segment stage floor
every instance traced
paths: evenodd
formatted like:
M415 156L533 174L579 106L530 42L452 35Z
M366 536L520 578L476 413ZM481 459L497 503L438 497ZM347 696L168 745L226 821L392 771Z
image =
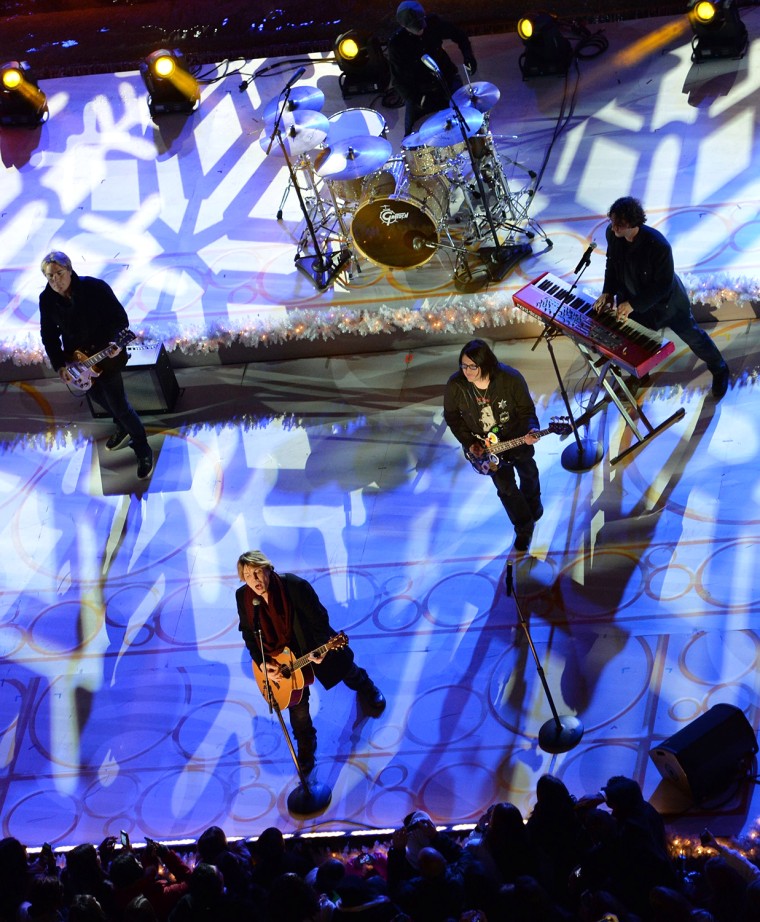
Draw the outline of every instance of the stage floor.
M291 71L240 94L237 75L209 88L199 113L169 136L149 123L136 75L50 81L51 119L23 158L3 134L1 286L4 357L20 374L3 382L0 554L2 832L32 844L95 841L124 827L135 839L197 836L212 823L245 837L274 824L286 830L392 828L413 808L426 809L438 822L475 821L493 801L509 800L529 812L537 777L551 770L577 794L595 792L613 773L635 776L655 803L681 815L677 828L739 833L753 825L760 803L748 783L696 811L661 780L648 750L720 702L739 705L754 728L758 721L758 481L756 272L758 191L756 40L746 60L692 71L680 19L611 24L606 54L581 64L581 81L530 208L530 220L551 238L501 283L465 296L456 290L446 258L401 274L369 263L359 282L342 282L320 295L292 262L298 223L290 195L282 223L275 218L284 176L258 145L261 108ZM709 328L734 373L728 396L717 406L709 395L709 375L680 344L637 397L655 426L682 408L684 417L624 461L610 463L632 440L614 406L593 417L588 436L604 447L601 463L579 475L561 467L566 442L549 435L537 445L545 511L528 555L510 558L512 532L488 479L474 474L442 422L442 390L468 333L496 323L497 355L526 375L543 425L564 410L545 344L533 350L523 316L510 308L512 292L543 270L569 277L589 238L599 242L583 284L598 291L604 267L604 213L614 197L636 193L673 243L677 265L719 322ZM285 800L297 781L281 733L258 692L235 624L235 562L241 551L259 546L283 569L308 577L389 701L381 719L367 719L348 690L314 691L312 708L319 736L317 779L333 788L332 803L323 817L303 823L289 815ZM68 250L79 272L106 277L125 299L134 327L172 347L181 394L174 411L149 419L157 464L150 482L138 484L131 452L105 453L110 428L43 371L36 331L40 257L53 246ZM517 137L513 159L538 170L561 108L562 80L520 81L514 35L477 40L480 77L502 86L493 132ZM521 604L559 712L579 716L586 731L575 750L553 758L537 746L537 733L550 714L515 608ZM356 343L352 354L275 359L260 342L303 340L319 348L327 320ZM593 377L570 340L554 346L574 412L586 407ZM223 365L218 352L241 332L256 361ZM336 105L335 74L319 63L316 80ZM516 599L505 595L507 558L513 559ZM399 110L384 112L397 151ZM760 13L743 10L751 34ZM400 349L411 330L421 341Z

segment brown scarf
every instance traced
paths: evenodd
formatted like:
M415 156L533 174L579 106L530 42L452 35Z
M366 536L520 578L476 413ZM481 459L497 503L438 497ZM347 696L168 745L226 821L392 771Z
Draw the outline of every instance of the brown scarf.
M250 629L255 631L255 617L253 601L256 597L260 601L259 608L261 629L265 655L276 656L287 646L291 646L293 642L293 611L285 587L280 576L271 570L268 591L268 602L256 594L249 586L245 586L244 598L246 613Z

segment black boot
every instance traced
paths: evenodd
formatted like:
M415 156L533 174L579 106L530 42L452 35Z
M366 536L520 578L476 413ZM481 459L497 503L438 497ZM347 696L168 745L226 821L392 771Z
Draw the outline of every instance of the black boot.
M386 699L369 677L366 671L354 664L343 680L348 687L356 691L364 709L368 715L375 718L380 716L386 708Z

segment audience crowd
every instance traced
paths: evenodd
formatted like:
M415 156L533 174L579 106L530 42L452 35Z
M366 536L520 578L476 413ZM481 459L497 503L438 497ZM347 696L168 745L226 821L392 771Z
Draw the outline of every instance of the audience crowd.
M744 851L720 842L705 829L697 855L678 855L660 817L634 780L620 776L611 778L598 796L574 798L560 779L547 774L538 780L534 807L527 818L512 803L494 803L465 839L437 829L429 815L419 810L408 815L387 842L336 855L317 839L285 838L277 827L268 828L254 841L229 841L221 827L211 827L199 837L193 853L182 854L150 839L140 848L108 836L98 847L87 843L56 854L48 844L32 856L15 837L0 839L0 922L331 922L604 922L760 922L760 870Z

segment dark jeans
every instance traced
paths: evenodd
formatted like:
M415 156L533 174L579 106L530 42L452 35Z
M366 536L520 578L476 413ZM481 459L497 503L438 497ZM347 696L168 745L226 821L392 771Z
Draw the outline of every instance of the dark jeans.
M122 376L120 372L111 372L96 379L90 391L91 399L112 415L115 424L121 426L131 437L132 446L139 459L149 452L146 431L140 418L127 399Z
M724 368L725 362L720 352L708 334L697 324L690 308L678 308L668 307L659 323L659 329L666 327L673 331L691 350L698 358L704 361L710 371L714 374ZM648 326L645 319L633 312L630 316L633 320Z
M309 703L309 689L307 685L303 690L301 701L288 709L289 717L299 754L303 756L316 750L316 734L310 714ZM342 680L346 686L355 691L359 690L364 684L370 682L367 672L354 663Z
M534 458L534 449L530 446L523 446L510 453L509 460L503 457L497 470L490 474L496 488L499 497L516 532L525 532L531 530L534 522L541 512L541 503L539 473ZM515 475L516 471L519 478L519 487Z
M406 137L413 132L415 124L421 117L449 108L451 104L449 95L445 93L444 89L440 88L433 92L429 92L419 100L407 100L405 106L405 122L404 133ZM451 93L462 86L462 81L458 76L452 80L452 84L449 89Z

